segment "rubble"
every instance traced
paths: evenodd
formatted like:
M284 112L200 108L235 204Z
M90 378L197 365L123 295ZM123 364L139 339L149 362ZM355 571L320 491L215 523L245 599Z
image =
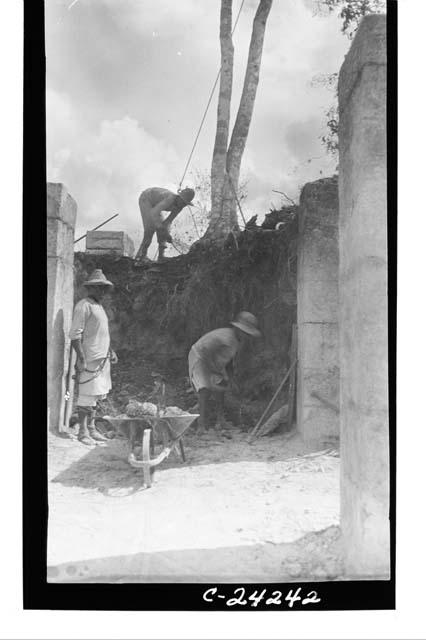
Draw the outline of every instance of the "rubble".
M125 413L130 417L134 417L157 416L157 408L154 404L147 402L140 403L136 400L132 399L127 405L125 409Z

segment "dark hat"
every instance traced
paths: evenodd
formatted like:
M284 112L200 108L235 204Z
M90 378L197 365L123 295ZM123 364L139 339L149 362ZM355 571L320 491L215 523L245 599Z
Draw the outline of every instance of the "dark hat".
M186 206L193 206L192 201L195 195L195 191L191 188L186 188L178 191L178 196L184 201Z
M154 372L151 372L151 376L155 379L156 378L161 378L159 379L165 380L165 379L164 375L156 371L152 371Z
M237 316L230 324L238 328L244 332L248 334L256 337L260 337L261 333L258 328L258 321L256 317L251 313L246 311L241 311Z
M84 286L94 286L99 285L110 286L114 286L113 283L107 280L101 269L95 269L90 276L88 280L83 283Z

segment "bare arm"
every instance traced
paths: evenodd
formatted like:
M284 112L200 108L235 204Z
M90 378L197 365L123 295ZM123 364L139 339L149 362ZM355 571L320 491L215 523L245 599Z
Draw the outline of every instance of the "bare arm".
M186 206L184 202L179 199L181 198L176 198L176 201L172 208L170 213L167 217L163 222L163 225L167 226L171 224L184 207Z
M171 211L174 206L174 202L176 197L175 194L171 194L163 199L156 205L152 208L150 212L153 222L159 214L163 211Z
M90 315L90 309L86 301L82 299L76 306L74 310L72 324L70 334L71 344L77 355L77 361L76 366L79 371L83 371L87 365L85 356L82 345L82 339L85 325L87 320Z
M77 368L80 372L85 370L87 365L85 355L82 346L81 339L75 339L71 341L72 348L76 351L77 357L77 362L76 364Z

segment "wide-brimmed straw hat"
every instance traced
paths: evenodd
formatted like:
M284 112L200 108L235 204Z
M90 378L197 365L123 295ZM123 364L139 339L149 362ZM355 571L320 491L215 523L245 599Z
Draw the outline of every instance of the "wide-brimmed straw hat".
M256 337L260 337L261 333L258 328L258 321L256 317L251 313L246 311L241 311L237 316L234 321L230 324L238 328L244 332Z
M157 371L153 371L152 373L151 371L151 375L155 380L155 378L159 378L163 380L165 380L165 376Z
M113 283L107 280L101 269L95 269L90 276L88 280L83 283L84 286L94 286L99 285L110 286L114 286Z
M192 201L195 195L195 191L191 188L184 188L184 189L178 192L179 197L184 201L187 206L193 206Z

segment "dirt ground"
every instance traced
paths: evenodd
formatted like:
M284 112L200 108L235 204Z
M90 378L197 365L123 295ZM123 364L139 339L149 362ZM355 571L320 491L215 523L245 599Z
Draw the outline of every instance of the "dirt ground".
M211 432L203 438L190 431L185 437L186 463L174 452L158 467L151 489L144 488L142 470L131 468L127 462L127 442L117 438L89 450L77 441L51 435L49 445L49 507L48 580L52 582L72 581L103 582L239 582L322 580L338 579L341 574L339 516L339 457L336 451L311 455L297 434L277 434L257 439L250 445L245 431L235 427L230 431L231 439L222 438Z

